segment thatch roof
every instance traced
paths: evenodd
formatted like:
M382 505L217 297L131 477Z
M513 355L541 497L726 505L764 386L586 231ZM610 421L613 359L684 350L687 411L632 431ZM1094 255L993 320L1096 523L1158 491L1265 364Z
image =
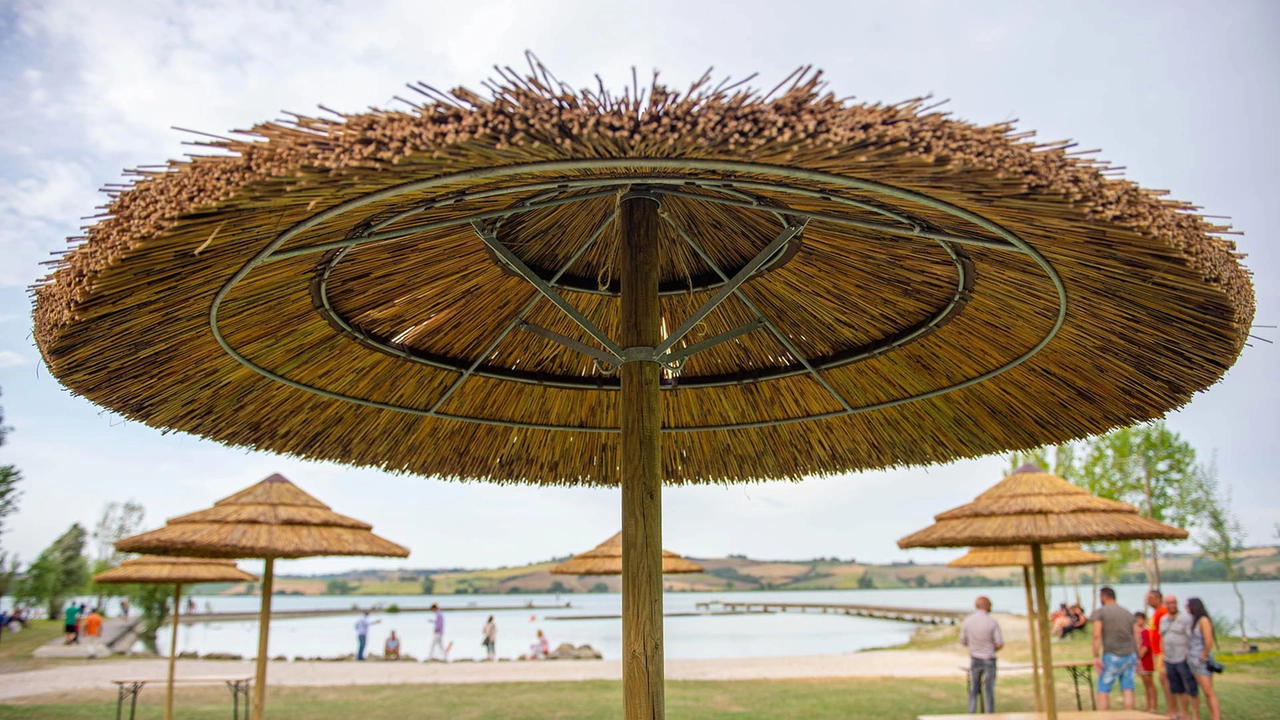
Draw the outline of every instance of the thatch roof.
M551 568L549 573L568 575L622 575L622 534L619 532L591 550L573 556L568 560ZM662 550L662 574L695 573L704 572L704 567L671 551Z
M1141 516L1137 508L1120 502L1095 497L1087 491L1032 464L1026 464L976 498L973 502L936 515L934 524L899 540L899 548L984 546L1093 541L1186 539L1188 532Z
M274 474L257 484L217 502L212 508L169 519L164 527L117 541L116 548L120 551L210 558L291 558L337 555L407 557L410 550L373 534L369 524L338 514L279 474Z
M1015 566L1028 567L1032 565L1031 548L1027 546L1000 546L998 547L975 547L963 556L947 563L948 567L974 568L979 567L1002 567ZM1056 543L1043 546L1043 565L1048 566L1065 566L1098 564L1106 562L1107 558L1102 555L1084 550L1079 543Z
M1255 308L1251 283L1232 242L1192 206L1140 188L1064 143L1040 144L1008 124L978 127L916 102L852 105L827 92L815 73L799 72L774 93L714 89L705 79L683 94L655 84L642 99L566 89L537 66L530 76L497 79L490 98L460 89L446 96L427 89L419 108L273 122L210 144L217 152L138 174L136 184L115 194L103 217L35 290L35 337L50 371L70 389L133 420L238 446L433 476L512 482L608 485L618 482L618 381L590 357L533 331L540 328L601 347L494 254L468 217L610 337L618 337L616 192L646 186L661 197L662 316L671 330L772 240L789 216L809 219L802 233L675 345L677 350L737 328L751 331L687 358L664 392L663 474L669 483L752 481L947 461L1086 436L1162 415L1218 380L1242 350Z
M96 583L112 584L121 583L162 584L220 582L255 582L260 578L236 567L235 560L204 558L145 556L126 560L116 567L98 574L92 579Z

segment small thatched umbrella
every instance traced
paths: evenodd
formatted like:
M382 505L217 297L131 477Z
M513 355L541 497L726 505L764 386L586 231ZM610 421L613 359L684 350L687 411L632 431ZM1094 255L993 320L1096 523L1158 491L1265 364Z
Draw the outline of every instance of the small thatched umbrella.
M623 567L622 557L623 553L622 533L619 532L591 550L574 555L568 560L551 568L549 573L568 575L621 575ZM682 557L676 553L663 549L662 554L662 574L696 573L703 572L704 567Z
M1037 606L1033 599L1030 569L1033 564L1032 553L1030 546L992 546L974 548L964 555L947 563L948 567L962 567L967 568L1019 566L1022 572L1026 597L1029 638L1031 648L1034 686L1037 710L1043 710L1042 690L1040 683L1040 668L1037 653L1038 646L1036 626ZM1106 561L1106 557L1083 549L1079 543L1055 543L1042 546L1042 557L1044 566L1064 566L1098 564Z
M1045 709L1050 720L1057 718L1045 589L1043 545L1054 543L1096 541L1185 539L1188 532L1142 516L1137 508L1123 503L1093 496L1087 491L1032 464L1025 465L977 497L973 502L936 515L934 524L899 540L899 548L1029 545L1037 612L1040 662Z
M1243 349L1254 310L1252 284L1223 228L1197 215L1193 205L1168 200L1111 175L1106 165L1000 124L981 128L934 111L922 101L861 105L841 101L806 67L766 93L704 77L683 93L655 83L617 97L600 88L574 91L534 62L527 76L505 69L484 96L461 87L448 95L418 84L422 104L400 110L262 124L245 137L212 141L216 152L140 175L36 290L35 338L52 373L73 390L136 421L240 446L438 477L505 482L621 487L623 540L624 692L626 718L663 717L661 486L671 484L755 482L945 461L1078 438L1165 414L1219 379Z
M265 690L274 565L276 558L299 558L317 556L363 556L408 557L408 549L373 534L369 524L338 514L279 474L274 474L261 482L217 502L212 508L169 519L164 527L117 541L116 548L120 551L208 558L260 558L265 561L261 587L261 610L252 717L256 720L264 718Z
M95 575L93 579L94 583L113 584L141 584L174 585L174 599L173 624L169 657L164 720L172 720L175 662L177 651L182 585L195 583L257 581L258 577L237 568L233 560L175 557L142 556L126 560L116 567Z

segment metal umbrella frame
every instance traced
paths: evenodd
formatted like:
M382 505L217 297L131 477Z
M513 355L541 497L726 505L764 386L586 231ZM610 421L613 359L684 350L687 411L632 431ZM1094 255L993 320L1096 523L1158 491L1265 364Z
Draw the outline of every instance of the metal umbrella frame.
M1047 639L1040 638L1037 629L1039 610L1032 593L1031 569L1034 563L1031 549L1028 545L1007 547L985 547L972 549L965 555L947 563L947 567L999 567L1016 566L1021 568L1027 608L1028 636L1031 647L1033 676L1033 684L1037 711L1043 711L1044 703L1040 678L1041 670L1037 647ZM1106 562L1105 556L1083 550L1078 543L1061 543L1042 547L1043 565L1053 567L1083 565L1094 565Z
M260 141L216 139L221 154L148 175L113 201L112 211L36 290L36 339L53 374L75 391L141 422L259 449L453 479L622 487L624 705L628 719L663 717L661 486L668 483L749 482L937 462L1070 439L1161 414L1218 379L1240 353L1253 310L1252 288L1232 245L1190 208L1106 176L1106 166L1068 155L1064 145L1034 145L1005 125L981 128L934 113L920 103L848 106L825 91L817 75L804 68L765 94L700 81L682 95L659 85L622 96L568 89L535 63L525 78L508 71L490 86L493 97L413 86L428 99L414 110L273 123L253 129ZM1135 330L1135 318L1157 318L1161 337Z
M164 719L172 720L173 712L175 665L181 609L181 594L183 584L211 582L256 582L259 577L237 568L234 561L202 558L162 557L144 556L123 561L119 566L95 575L92 582L108 584L174 584L174 610L172 618L171 646L168 661Z

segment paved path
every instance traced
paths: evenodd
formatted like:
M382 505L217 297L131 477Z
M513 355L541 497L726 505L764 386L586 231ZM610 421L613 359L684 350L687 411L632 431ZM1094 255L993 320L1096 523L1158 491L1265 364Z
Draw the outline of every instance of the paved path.
M620 660L475 663L367 662L271 662L268 672L271 686L326 686L404 684L460 684L502 682L541 682L621 679ZM810 678L959 676L966 657L960 653L946 650L926 651L881 650L847 654L770 658L668 660L665 667L668 680L737 680ZM114 679L165 677L166 665L164 660L106 660L76 665L0 675L0 701L34 695L90 690L112 690ZM251 675L254 665L247 661L179 661L177 665L177 677Z
M91 643L83 633L78 644L65 645L61 635L38 648L33 652L33 656L39 658L86 658L108 656L112 650L105 645L121 637L124 633L139 622L139 618L135 616L131 618L104 618L99 643ZM127 645L132 645L132 639L128 639Z

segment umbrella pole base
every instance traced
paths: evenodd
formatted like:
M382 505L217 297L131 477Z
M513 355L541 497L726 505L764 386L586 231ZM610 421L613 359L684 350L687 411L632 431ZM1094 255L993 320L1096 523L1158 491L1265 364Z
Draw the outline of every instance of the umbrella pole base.
M629 720L660 720L665 719L661 531L661 366L655 361L634 360L621 364L621 450L623 585L622 591L624 719ZM624 348L653 348L661 342L658 300L659 265L657 248L658 204L653 197L633 196L622 199L618 213L622 231L620 339Z

